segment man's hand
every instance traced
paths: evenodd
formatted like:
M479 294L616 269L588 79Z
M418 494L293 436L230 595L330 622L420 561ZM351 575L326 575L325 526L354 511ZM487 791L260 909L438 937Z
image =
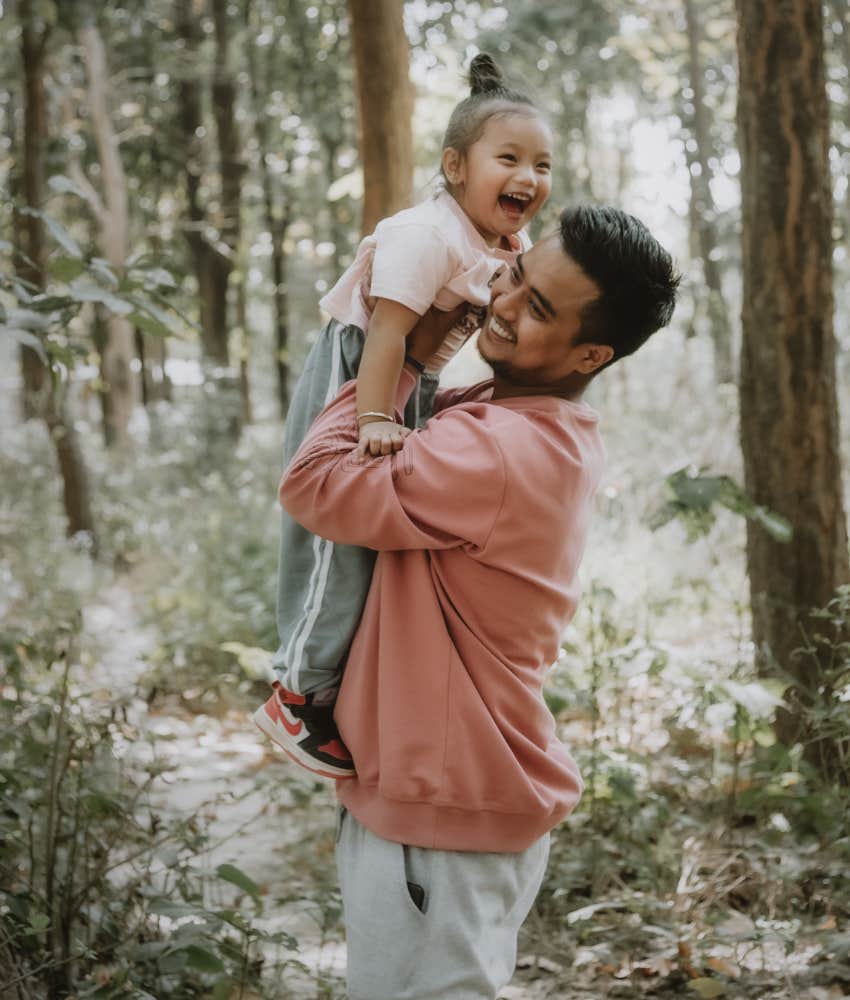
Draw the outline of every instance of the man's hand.
M425 364L439 348L452 328L459 323L470 307L468 303L462 303L453 310L445 312L432 306L418 321L406 339L406 353L421 363Z
M394 422L381 420L363 423L360 429L358 451L361 456L371 455L375 457L392 454L402 449L406 436L411 433L410 429Z

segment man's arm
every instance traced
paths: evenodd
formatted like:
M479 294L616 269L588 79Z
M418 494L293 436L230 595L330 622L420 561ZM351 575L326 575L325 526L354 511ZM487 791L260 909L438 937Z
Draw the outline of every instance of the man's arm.
M392 456L361 460L357 452L358 432L356 420L355 383L346 384L336 399L321 413L284 474L279 491L281 505L309 531L336 542L354 544L378 550L443 549L468 545L483 548L500 510L505 486L505 470L501 451L478 417L462 407L445 410L407 438L403 450ZM402 371L395 409L401 410L416 382L408 369Z

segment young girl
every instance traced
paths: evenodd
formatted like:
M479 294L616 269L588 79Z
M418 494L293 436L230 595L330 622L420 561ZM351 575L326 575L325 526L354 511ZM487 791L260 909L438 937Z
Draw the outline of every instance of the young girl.
M483 54L474 57L470 70L471 94L455 108L444 136L441 171L446 186L438 195L382 221L360 245L354 261L320 305L332 318L309 355L286 421L284 457L288 464L317 414L335 397L342 383L356 376L360 453L377 456L400 450L409 427L419 426L429 415L439 372L464 343L477 323L462 323L450 331L440 349L425 364L418 392L405 416L407 428L394 422L393 405L399 376L405 361L405 338L431 305L447 312L465 301L482 308L489 300L489 282L494 271L531 245L522 230L544 204L551 187L552 134L528 97L507 88L493 58ZM345 656L359 620L371 581L375 552L337 544L310 534L283 512L278 595L278 625L281 644L273 660L277 678L272 696L253 716L258 726L296 761L319 775L338 778L354 776L353 763L336 730L332 714Z

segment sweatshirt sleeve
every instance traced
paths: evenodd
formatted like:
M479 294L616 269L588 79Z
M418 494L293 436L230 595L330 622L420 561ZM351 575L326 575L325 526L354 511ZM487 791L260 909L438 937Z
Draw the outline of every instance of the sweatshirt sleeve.
M480 418L465 408L451 408L430 419L422 429L409 435L401 452L379 458L359 459L354 381L349 383L317 419L286 471L279 487L280 503L294 519L315 534L339 543L353 544L377 550L445 549L467 545L483 549L500 510L505 486L505 471L501 451ZM400 410L415 384L413 376L403 370L396 404Z

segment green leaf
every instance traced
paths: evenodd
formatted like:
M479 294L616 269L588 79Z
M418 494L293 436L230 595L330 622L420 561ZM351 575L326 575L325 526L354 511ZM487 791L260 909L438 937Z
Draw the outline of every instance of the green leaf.
M120 289L120 282L115 272L108 262L101 258L95 257L90 262L89 267L91 272L96 276L100 278L115 291Z
M171 272L162 267L155 266L146 268L138 267L133 269L131 273L132 279L142 284L148 290L160 288L177 289L177 283Z
M131 303L117 296L93 282L83 279L79 279L72 282L69 286L69 294L76 302L96 302L102 304L112 312L119 315L128 315L132 313L134 308Z
M55 240L73 257L80 259L84 256L82 251L77 243L60 223L45 212L28 207L20 209L21 214L33 216L41 219Z
M217 876L223 880L229 882L241 889L251 897L260 909L262 906L260 895L260 889L253 880L238 868L229 864L221 864L217 870Z
M726 987L721 983L714 979L706 977L702 977L691 980L688 984L689 988L695 991L700 997L709 999L723 995L726 991Z
M181 950L185 952L187 959L187 964L192 967L204 972L219 972L223 971L224 967L223 963L219 957L207 949L195 944L193 944Z
M229 1000L233 986L233 980L228 976L223 976L216 981L213 989L212 996L212 1000Z
M182 335L184 329L179 319L166 310L161 308L144 295L137 293L131 296L135 308L132 319L139 327L156 336Z
M29 331L0 323L0 331L8 335L17 342L30 348L37 353L43 364L48 365L49 361L41 339Z
M63 282L69 282L76 278L86 270L86 265L84 261L77 258L62 255L49 260L47 265L48 273L57 280Z
M753 519L760 523L775 540L783 544L788 544L793 538L793 528L789 520L781 515L762 506L755 506L753 513Z
M49 915L39 913L33 913L29 919L29 925L27 931L28 934L39 934L46 930L50 926L51 922Z
M70 178L63 175L53 175L48 179L47 184L50 189L55 193L60 194L73 194L80 198L88 203L92 203L92 199L90 193L85 190Z
M272 661L272 653L260 647L249 646L238 642L226 642L221 644L221 649L234 655L245 674L252 678L264 678L270 676Z

